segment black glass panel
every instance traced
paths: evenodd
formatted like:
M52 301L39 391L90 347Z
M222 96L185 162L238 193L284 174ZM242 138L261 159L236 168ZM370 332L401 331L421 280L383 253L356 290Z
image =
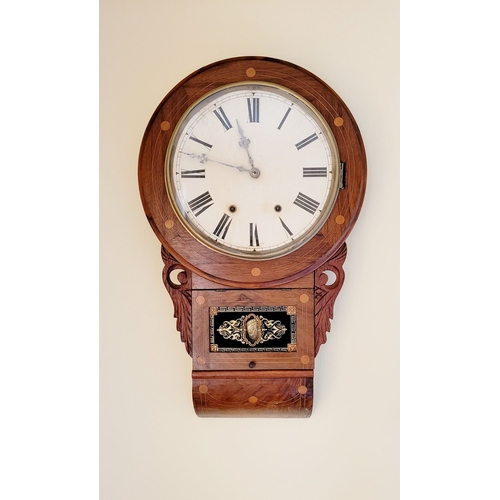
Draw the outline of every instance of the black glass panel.
M258 306L253 307L210 307L210 348L212 352L288 352L296 350L296 310L294 306Z

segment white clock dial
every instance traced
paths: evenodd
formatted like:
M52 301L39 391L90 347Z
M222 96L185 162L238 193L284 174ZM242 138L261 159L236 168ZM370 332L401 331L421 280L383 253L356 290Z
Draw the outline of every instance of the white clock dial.
M235 84L212 93L193 106L179 122L167 153L165 166L167 190L181 220L188 230L204 244L223 253L246 259L268 259L284 255L306 243L320 228L332 210L339 188L340 164L337 146L332 134L320 114L308 103L287 89L263 83L253 84Z

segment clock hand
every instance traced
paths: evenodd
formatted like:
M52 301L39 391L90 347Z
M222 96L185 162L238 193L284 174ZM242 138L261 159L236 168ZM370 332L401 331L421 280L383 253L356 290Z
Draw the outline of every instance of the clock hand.
M249 151L249 146L250 140L244 136L244 133L237 119L236 121L237 125L239 134L240 134L240 140L239 144L242 148L243 146L247 152L251 166L253 167L254 165L253 159L251 157Z
M236 121L240 138L239 145L245 149L249 158L249 162L252 168L250 171L250 175L254 178L260 177L260 170L254 166L254 162L249 152L249 148L250 140L244 136L244 133L237 119Z
M252 170L248 168L246 168L242 166L237 166L222 162L214 160L208 158L206 154L197 155L193 153L189 153L183 152L182 153L187 155L191 158L199 160L199 162L203 164L207 162L210 162L219 164L233 168L237 169L239 171L243 171L250 172L251 175Z

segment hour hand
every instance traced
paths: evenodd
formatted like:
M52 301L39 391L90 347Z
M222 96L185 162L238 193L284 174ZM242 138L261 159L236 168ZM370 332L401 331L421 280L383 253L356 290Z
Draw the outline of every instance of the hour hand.
M253 178L258 178L260 175L260 170L254 166L254 162L250 154L249 149L250 140L244 136L243 130L237 119L236 121L240 138L239 145L245 149L247 153L250 165L251 165L250 174Z
M244 136L244 133L237 119L236 121L237 125L239 134L240 136L240 140L239 144L240 146L245 148L246 149L249 156L250 163L251 163L253 167L253 161L250 156L248 152L248 148L250 143L250 140Z
M253 161L248 150L248 145L250 144L250 140L247 136L246 138L242 128L239 121L237 120L236 119L236 124L238 127L238 132L240 135L240 140L239 145L247 150L248 158L250 162L250 164L253 168Z

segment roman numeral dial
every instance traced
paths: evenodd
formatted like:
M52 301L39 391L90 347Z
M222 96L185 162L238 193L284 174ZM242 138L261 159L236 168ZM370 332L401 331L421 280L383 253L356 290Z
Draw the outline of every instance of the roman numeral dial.
M213 199L208 191L191 200L188 204L189 208L193 211L195 217L197 217L209 208L214 204Z
M279 219L282 226L286 233L290 236L294 235L293 234L291 230L289 228L281 218L281 216Z
M259 105L260 99L258 98L253 97L251 98L247 98L248 112L248 118L249 122L259 122Z
M217 109L214 110L214 113L217 118L223 126L226 131L232 128L232 125L222 107L222 106Z
M309 213L314 214L319 207L320 203L308 196L300 192L299 192L294 202L293 203L297 206Z
M302 140L295 144L297 150L300 150L306 146L310 144L318 139L318 137L317 133L314 133Z
M327 177L327 166L323 167L319 166L321 167L303 167L303 177Z
M288 108L280 122L278 126L278 130L282 130L281 129L289 115L291 111L291 108Z
M197 169L193 170L181 170L181 177L184 178L205 178L205 169Z
M324 121L310 104L282 88L256 81L255 83L238 83L214 92L185 112L185 122L175 128L170 162L165 166L169 195L177 204L176 212L184 225L203 245L232 256L248 260L270 259L284 255L307 243L321 227L333 208L339 187L340 160L336 144Z
M256 223L250 223L250 236L249 241L250 247L256 247L260 246L257 225Z
M230 216L224 213L214 231L214 235L220 237L221 239L225 239L226 235L231 224L232 220Z
M213 147L212 145L195 137L196 136L190 136L189 139L195 142L204 146L209 150Z

